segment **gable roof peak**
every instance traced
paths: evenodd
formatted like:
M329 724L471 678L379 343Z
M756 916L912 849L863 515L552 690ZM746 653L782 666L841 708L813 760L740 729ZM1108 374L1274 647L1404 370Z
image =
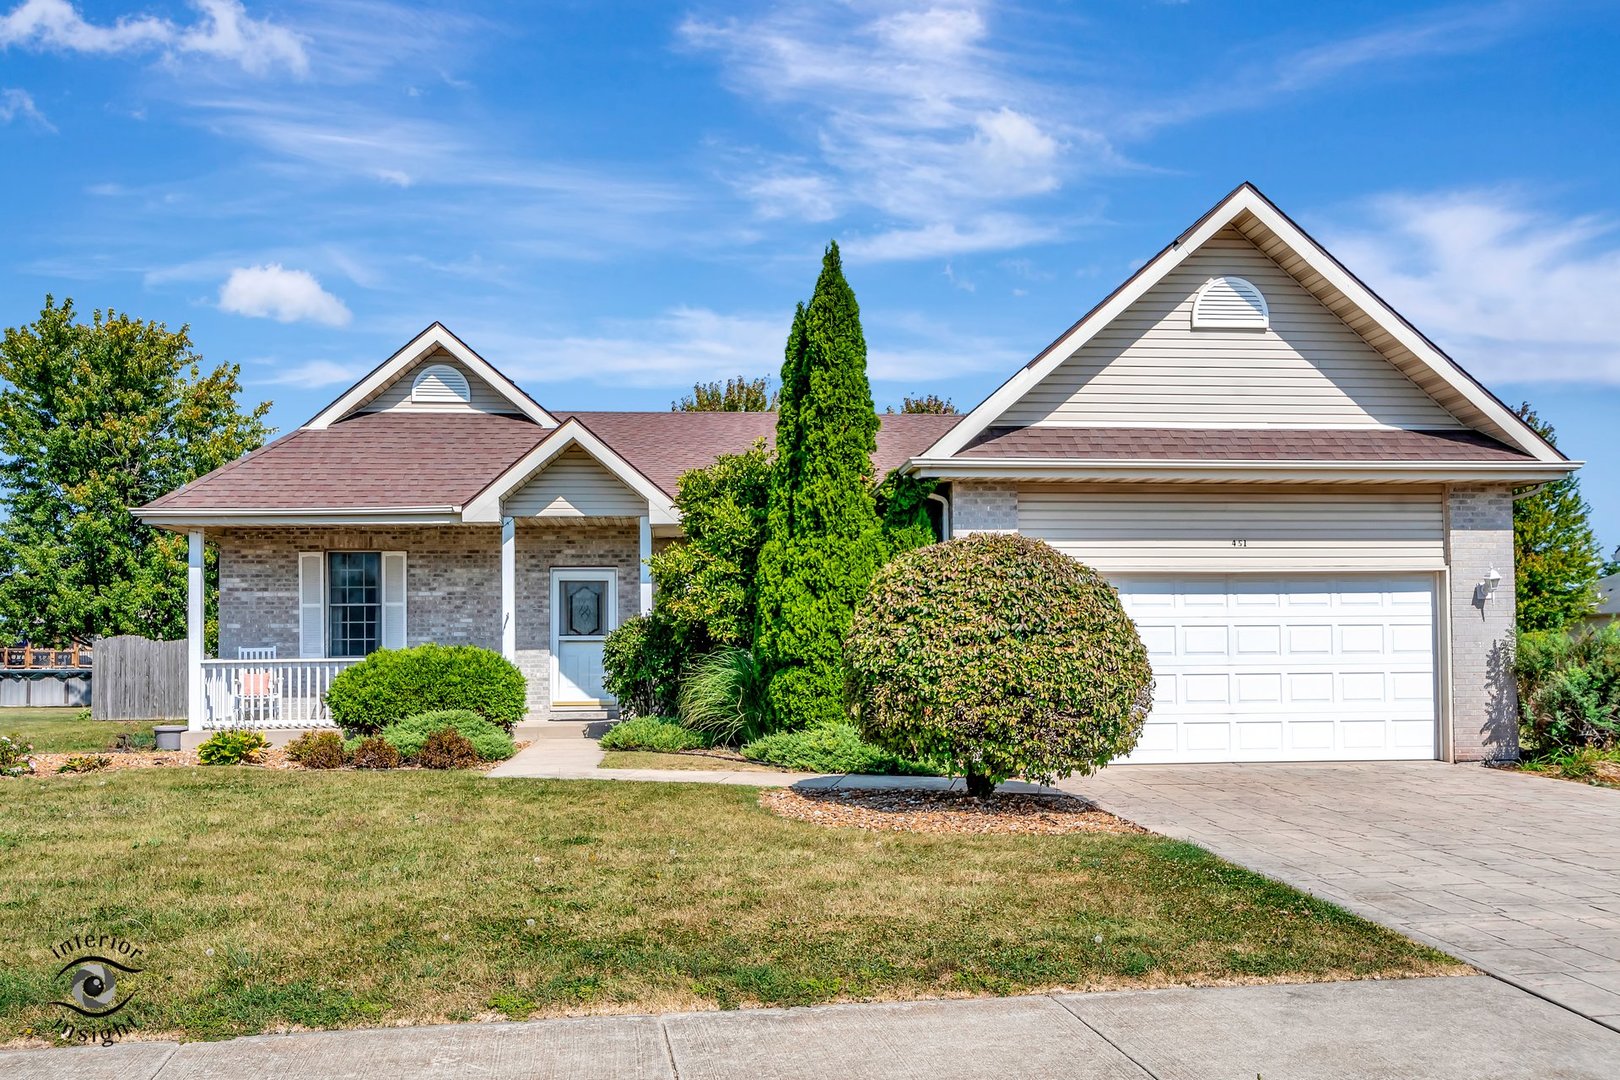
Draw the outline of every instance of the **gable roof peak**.
M1468 415L1458 419L1542 462L1555 463L1568 460L1334 257L1251 182L1245 179L964 417L962 421L920 456L934 460L956 455L990 427L1018 400L1219 232L1243 218L1240 231L1271 236L1348 306L1365 315L1390 340L1378 350L1397 349L1405 360L1430 373Z
M352 413L427 356L442 352L459 361L513 405L517 413L546 428L557 427L557 420L507 376L486 360L441 322L435 320L391 356L373 369L340 395L302 427L321 431Z

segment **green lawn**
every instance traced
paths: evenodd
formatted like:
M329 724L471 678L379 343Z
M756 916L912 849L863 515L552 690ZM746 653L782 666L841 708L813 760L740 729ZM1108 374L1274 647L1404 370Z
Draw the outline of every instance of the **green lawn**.
M0 942L0 1042L25 1036L55 1019L52 943L79 931L123 935L147 949L127 1013L146 1033L211 1038L297 1026L329 1027L587 1012L628 1012L938 996L1254 979L1326 979L1461 971L1443 955L1181 843L1139 834L1042 837L883 834L826 828L777 817L758 807L754 788L678 784L496 780L459 773L328 773L216 767L167 769L0 781Z
M771 772L792 771L758 763L711 756L647 751L606 751L598 767L605 769L656 769L686 771L752 771Z
M151 749L153 745L153 726L164 721L92 721L86 708L23 708L0 708L0 735L20 736L23 741L33 744L37 753L97 752L111 748L119 733L130 733L137 748Z

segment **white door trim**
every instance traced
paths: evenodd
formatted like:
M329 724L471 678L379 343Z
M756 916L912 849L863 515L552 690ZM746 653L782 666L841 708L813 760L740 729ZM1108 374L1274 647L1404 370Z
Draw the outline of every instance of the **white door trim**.
M553 708L600 708L614 703L610 698L586 701L557 701L556 694L560 680L559 645L561 641L560 626L560 584L566 580L602 581L606 583L606 629L609 633L618 626L617 570L611 567L553 567L550 571L548 600L549 618L549 676L547 694L548 705Z

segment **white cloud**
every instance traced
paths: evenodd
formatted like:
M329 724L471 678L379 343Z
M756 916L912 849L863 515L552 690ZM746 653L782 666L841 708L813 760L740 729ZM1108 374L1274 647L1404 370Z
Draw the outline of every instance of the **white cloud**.
M348 366L327 360L313 360L289 368L276 365L273 369L274 373L262 381L275 385L287 385L302 388L313 389L352 384L359 376Z
M1421 195L1391 194L1370 202L1370 224L1331 230L1329 247L1359 276L1470 371L1489 382L1584 381L1620 384L1620 322L1613 317L1615 297L1620 295L1620 221L1592 216L1559 216L1539 208L1516 192L1470 190Z
M1054 239L1059 235L1057 229L1016 214L987 214L974 219L958 222L937 222L913 228L894 229L867 236L853 236L841 246L849 255L875 261L921 259L977 252L1011 249Z
M941 5L913 4L894 11L891 5L800 5L754 19L686 20L679 32L686 46L718 55L730 84L742 95L780 107L793 125L808 124L805 156L780 155L742 173L735 185L763 216L827 221L861 208L877 211L890 225L892 241L867 241L864 254L872 258L924 258L1023 243L1048 233L1009 204L1056 191L1067 176L1121 162L1101 133L1078 127L1040 86L1014 73L1014 58L991 47L988 20L977 4L949 3ZM996 221L995 228L958 225L977 218Z
M55 131L54 127L38 108L32 96L24 90L13 88L0 88L0 123L8 123L20 118L28 120L48 130Z
M351 313L342 301L321 287L317 279L307 271L285 269L279 264L272 263L260 266L234 269L220 289L218 305L224 311L248 316L273 318L282 322L312 321L331 326L344 326L351 320Z
M648 319L617 320L604 325L602 333L543 337L514 334L501 326L467 327L467 338L519 383L589 382L616 387L664 388L672 392L688 389L694 381L742 375L776 375L780 369L792 312L727 314L704 308L682 306ZM1003 368L1021 358L1003 343L961 331L920 314L893 313L867 320L868 368L872 380L907 383Z
M301 75L308 70L308 60L300 36L269 21L251 18L240 0L192 0L200 18L186 27L149 15L123 16L109 24L96 24L85 19L69 0L25 0L0 19L0 46L104 54L160 51L171 56L200 55L231 62L252 74L265 74L279 66Z

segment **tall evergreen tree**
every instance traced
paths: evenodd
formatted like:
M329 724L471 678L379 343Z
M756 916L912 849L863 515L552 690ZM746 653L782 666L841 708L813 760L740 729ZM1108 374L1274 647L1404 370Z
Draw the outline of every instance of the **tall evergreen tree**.
M0 345L0 474L5 520L0 525L0 633L9 641L25 640L53 645L123 632L168 639L185 635L186 539L143 525L129 511L260 445L270 431L262 421L268 402L245 412L238 407L238 367L223 363L205 374L185 328L177 332L110 311L95 312L89 325L76 320L71 299L57 307L50 296L35 323L6 331Z
M1556 629L1569 625L1595 608L1598 598L1595 584L1601 565L1600 549L1589 521L1590 507L1581 496L1577 477L1569 476L1513 503L1517 627L1521 631ZM1555 443L1555 430L1535 413L1527 402L1520 405L1516 413L1550 443Z
M811 301L796 311L782 370L776 441L777 456L768 499L766 534L757 576L759 625L754 645L772 672L770 698L776 724L790 729L844 716L840 650L855 608L884 558L885 543L872 492L873 462L878 424L866 370L866 349L855 295L844 278L837 244L830 244Z

